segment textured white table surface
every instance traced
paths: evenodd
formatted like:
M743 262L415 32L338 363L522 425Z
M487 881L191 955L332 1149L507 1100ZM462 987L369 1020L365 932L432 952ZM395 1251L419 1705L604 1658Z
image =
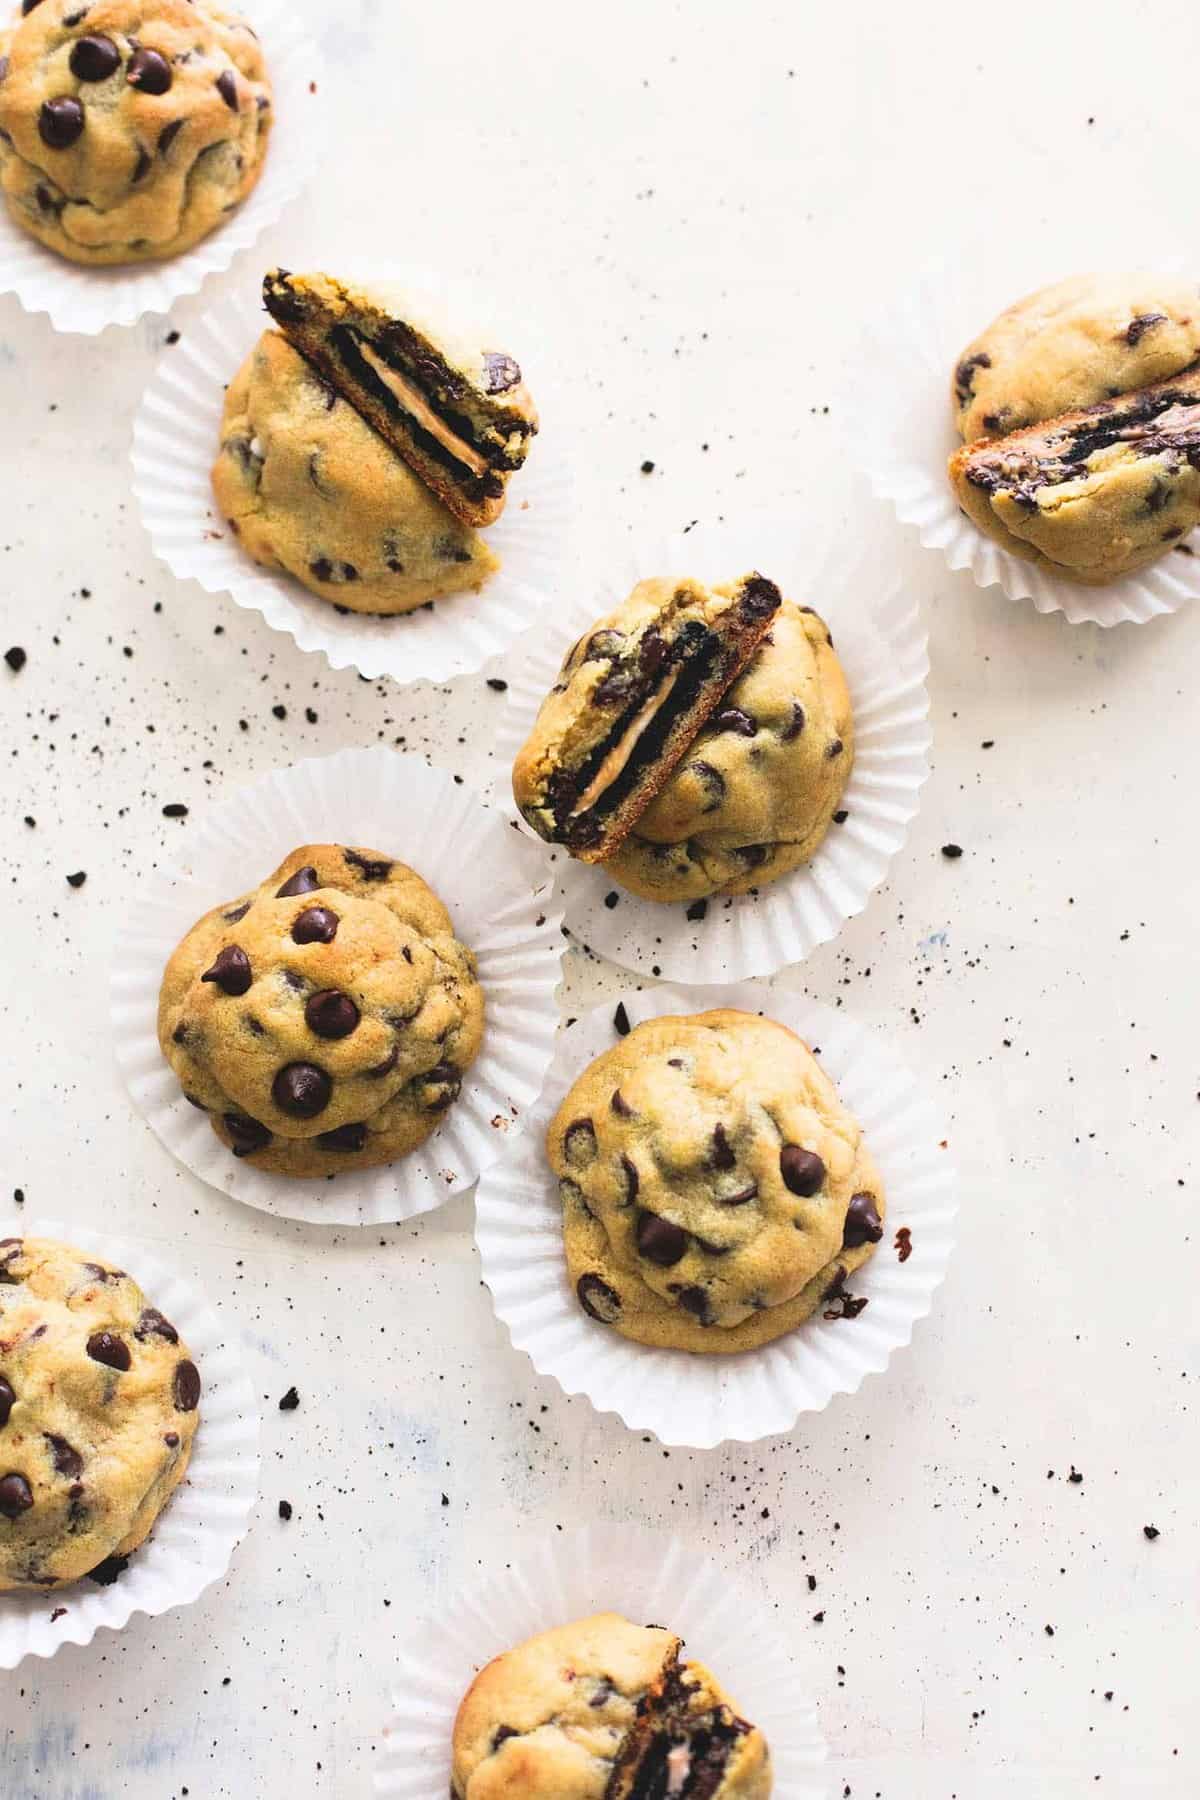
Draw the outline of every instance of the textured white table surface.
M932 1317L884 1375L781 1440L696 1454L663 1451L534 1377L495 1323L472 1245L469 1200L405 1228L356 1234L275 1223L208 1190L175 1165L130 1107L109 1053L109 944L129 897L219 796L251 774L347 744L398 742L481 782L501 699L476 678L402 692L335 675L230 603L175 585L150 554L128 498L129 425L167 325L72 342L0 299L0 390L7 466L0 540L5 640L29 651L22 674L3 668L4 1086L0 1231L37 1209L142 1235L240 1321L267 1418L261 1505L226 1580L193 1607L0 1677L0 1794L7 1800L351 1796L368 1793L396 1648L438 1596L560 1525L598 1517L676 1528L761 1583L806 1654L832 1757L830 1792L860 1800L1076 1800L1097 1793L1179 1800L1200 1790L1196 1736L1197 1182L1195 690L1200 673L1200 607L1141 629L1069 628L949 573L858 492L842 447L872 425L862 377L888 382L888 304L932 253L988 256L1003 300L1006 245L1045 245L1047 280L1063 273L1063 237L1094 226L1097 259L1120 265L1124 222L1164 221L1164 244L1196 261L1194 156L1175 134L1200 47L1191 0L1160 0L1151 16L1110 0L992 11L933 0L898 9L760 0L409 8L378 0L328 9L305 0L324 41L318 79L334 123L322 180L232 280L276 258L296 267L409 256L496 286L558 360L580 467L580 542L594 569L632 534L775 504L817 541L832 531L914 584L932 628L935 753L922 811L888 886L833 945L787 976L889 1035L945 1103L962 1184L959 1250ZM569 953L564 998L572 1008L620 990L623 977ZM211 288L172 319L184 333L214 297Z

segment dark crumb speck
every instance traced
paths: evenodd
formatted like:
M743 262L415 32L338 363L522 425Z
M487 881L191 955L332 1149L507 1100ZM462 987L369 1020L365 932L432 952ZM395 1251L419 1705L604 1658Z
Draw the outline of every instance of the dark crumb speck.
M67 875L66 880L71 887L77 889L82 887L86 881L87 877L86 871L81 870Z
M293 1516L293 1506L288 1500L281 1500L278 1504L278 1516L282 1521L287 1522L291 1520Z
M66 1616L67 1608L63 1607L57 1607L52 1610L50 1617L50 1622L54 1623L62 1617Z
M848 809L843 809L834 813L833 818L833 822L839 826L845 823L849 815Z
M954 860L962 857L963 851L961 846L955 843L946 843L941 848L941 853L943 857L949 860Z
M612 910L619 904L619 894L614 890L607 893L604 898L604 904L607 909Z
M1076 1485L1082 1484L1084 1477L1081 1471L1079 1471L1072 1465L1068 1476L1068 1480L1071 1484Z
M1158 1539L1161 1534L1160 1529L1151 1524L1143 1525L1143 1534L1147 1541L1153 1542Z
M617 1004L613 1017L614 1028L619 1036L624 1037L630 1033L631 1026L624 1002Z
M301 1403L296 1387L292 1386L279 1401L278 1405L280 1412L289 1412L297 1409Z
M181 340L181 334L179 330L173 329L166 336L165 343L169 346L174 346Z
M656 466L654 461L647 459L642 462L641 467L641 472L647 475L653 472Z
M27 652L20 646L14 645L5 652L5 660L12 673L19 673L27 661Z
M277 704L271 709L275 718L282 721L287 717L287 710L285 706L281 704Z
M189 808L184 804L180 803L169 803L162 808L163 816L169 818L182 818L187 816Z
M502 693L508 691L508 684L506 680L497 677L487 678L487 686L495 692Z

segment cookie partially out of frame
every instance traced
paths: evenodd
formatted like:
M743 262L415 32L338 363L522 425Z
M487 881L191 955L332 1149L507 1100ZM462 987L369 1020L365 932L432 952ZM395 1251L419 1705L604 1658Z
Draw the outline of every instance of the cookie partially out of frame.
M219 453L211 475L218 510L248 556L267 568L284 571L322 599L351 611L380 615L403 615L430 601L480 587L498 565L498 558L474 532L449 513L410 469L277 331L266 331L229 386L222 417Z
M80 1579L111 1557L129 1555L144 1542L187 1468L199 1417L201 1377L175 1326L153 1306L129 1274L98 1258L53 1240L9 1238L0 1242L0 1591L52 1589Z
M215 0L23 0L22 15L0 37L0 182L12 217L39 242L77 264L111 265L169 258L189 248L225 221L253 189L261 172L272 121L272 92L257 34L247 22Z
M707 1353L736 1352L764 1345L808 1320L875 1251L886 1210L881 1180L864 1143L861 1128L806 1045L781 1024L729 1008L688 1016L664 1016L644 1022L591 1064L566 1095L546 1134L547 1161L559 1181L567 1268L579 1303L593 1319L642 1344Z
M452 1800L667 1800L769 1800L772 1786L769 1749L761 1732L742 1717L705 1667L681 1660L682 1640L664 1628L634 1624L610 1612L548 1630L494 1659L477 1676L460 1705L452 1737Z
M420 304L390 285L360 286L320 273L301 275L275 268L264 278L264 305L289 340L360 413L457 517L478 528L494 521L504 508L509 479L522 467L538 425L537 413L515 358L479 334L467 338L424 316Z
M640 582L621 605L595 623L566 656L558 683L547 697L513 768L513 794L523 817L546 841L563 844L580 860L597 863L611 856L668 778L699 729L754 652L778 610L781 596L774 583L755 573L713 590L692 579L653 578Z
M1158 559L1200 524L1200 369L1199 365L1173 380L1037 424L1003 438L966 445L949 460L949 477L959 503L969 519L1009 551L1072 581L1099 586Z
M293 852L261 886L208 912L187 934L168 963L159 996L159 1043L188 1100L207 1113L214 1131L235 1155L270 1173L298 1177L325 1176L397 1160L425 1141L457 1099L483 1039L484 1002L471 952L455 938L447 910L415 871L375 850L311 844Z
M840 804L854 764L854 725L849 693L828 627L813 609L785 599L756 653L691 744L675 771L604 867L620 885L643 898L665 903L739 894L765 886L812 859L824 839Z

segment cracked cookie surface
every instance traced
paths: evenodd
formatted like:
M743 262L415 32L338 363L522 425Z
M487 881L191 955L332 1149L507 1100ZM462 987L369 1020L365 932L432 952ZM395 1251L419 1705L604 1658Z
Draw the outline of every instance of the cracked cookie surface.
M771 1792L769 1753L761 1732L739 1717L710 1674L697 1663L680 1663L681 1640L667 1629L636 1625L611 1612L546 1631L494 1659L476 1677L458 1709L452 1744L452 1795L455 1800L625 1800L671 1795L674 1800L766 1800Z
M578 859L595 863L611 855L667 780L692 739L752 655L778 611L781 596L774 583L755 572L713 590L690 578L642 580L618 607L595 622L566 655L559 676L513 766L513 794L523 817L546 841L564 844Z
M592 1318L643 1344L709 1353L757 1348L802 1324L875 1251L886 1210L882 1183L864 1143L862 1130L807 1046L783 1025L735 1010L720 1009L689 1016L665 1016L644 1022L591 1064L566 1095L546 1134L547 1158L560 1183L566 1262L579 1303Z
M209 0L34 0L0 37L0 183L13 218L39 242L76 263L117 264L167 258L186 250L219 226L253 189L262 168L272 121L272 92L257 34L240 16Z
M849 691L827 627L815 612L785 599L760 647L686 751L685 757L604 868L623 886L641 897L662 902L683 902L758 889L812 859L828 831L854 766L854 731Z
M187 1468L199 1417L201 1378L174 1325L152 1306L130 1275L61 1242L30 1237L0 1240L0 1591L53 1588L77 1580L111 1556L127 1556L144 1541Z
M212 472L214 494L221 513L246 553L258 564L290 574L318 597L358 613L404 614L432 600L479 588L500 563L485 543L446 510L349 404L340 398L278 332L266 331L229 386L222 415L220 452Z
M424 881L406 865L372 850L318 844L297 849L259 888L212 910L193 926L168 962L159 999L159 1044L189 1100L206 1112L219 1139L256 1168L287 1176L324 1176L394 1161L428 1138L457 1098L483 1039L484 1003L472 953L455 938L448 913Z
M1200 281L1138 272L1080 275L1039 290L1006 310L963 351L954 367L953 401L958 429L965 442L1002 435L1166 381L1200 359Z
M965 446L950 459L949 476L961 508L976 525L1012 553L1083 584L1100 585L1142 567L1168 552L1200 523L1200 367L1167 382L1030 427L1005 438Z

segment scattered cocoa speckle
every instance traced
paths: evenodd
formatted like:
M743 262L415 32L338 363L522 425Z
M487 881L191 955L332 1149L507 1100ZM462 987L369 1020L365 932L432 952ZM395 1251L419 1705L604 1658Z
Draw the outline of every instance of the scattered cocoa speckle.
M27 653L23 647L14 645L5 652L5 660L12 673L20 673L27 661Z
M941 848L941 853L943 857L949 860L955 860L961 858L963 851L961 846L955 843L946 843Z
M162 808L163 816L169 818L182 818L187 816L189 808L184 804L180 803L169 803Z
M287 1522L291 1520L293 1516L293 1506L288 1500L280 1500L278 1504L278 1515L281 1521Z
M905 1263L912 1254L912 1244L910 1227L900 1227L895 1234L894 1244L900 1263Z
M69 885L75 889L81 888L87 880L87 876L86 871L81 870L67 875L66 879Z
M297 1409L301 1403L296 1387L292 1386L278 1402L278 1409L282 1412L289 1412Z
M1143 1534L1147 1541L1153 1542L1159 1538L1161 1534L1160 1529L1151 1524L1143 1525Z
M502 678L497 677L487 678L487 686L492 690L499 693L507 692L509 683Z

